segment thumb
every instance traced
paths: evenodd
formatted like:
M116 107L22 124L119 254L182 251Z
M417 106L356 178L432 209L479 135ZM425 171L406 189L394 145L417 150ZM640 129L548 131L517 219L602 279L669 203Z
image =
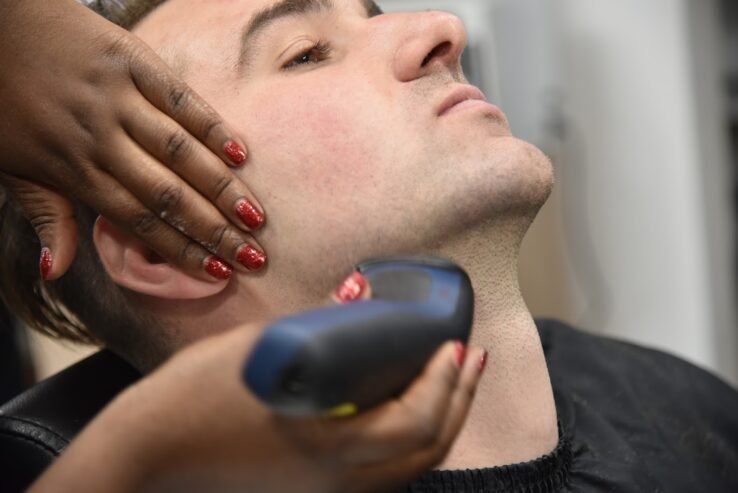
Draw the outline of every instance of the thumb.
M42 248L39 254L39 267L42 280L55 280L62 276L68 269L74 259L79 234L72 204L68 199L44 185L18 178L3 175L2 182L19 206L25 216L33 226L38 236Z

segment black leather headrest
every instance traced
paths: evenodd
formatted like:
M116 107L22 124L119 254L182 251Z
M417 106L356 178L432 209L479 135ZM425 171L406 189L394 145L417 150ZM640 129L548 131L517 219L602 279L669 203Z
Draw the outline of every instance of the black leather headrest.
M0 492L22 491L36 479L98 412L125 388L140 378L140 373L119 357L108 351L101 351L39 383L0 407Z

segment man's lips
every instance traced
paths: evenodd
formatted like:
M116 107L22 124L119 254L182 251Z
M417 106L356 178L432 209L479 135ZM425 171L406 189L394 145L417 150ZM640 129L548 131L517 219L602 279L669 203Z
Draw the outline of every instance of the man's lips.
M494 111L500 115L497 115L502 117L501 110L487 101L483 92L475 86L465 85L456 88L444 98L438 109L438 117L443 116L453 111L462 109L466 107L470 107L483 106Z

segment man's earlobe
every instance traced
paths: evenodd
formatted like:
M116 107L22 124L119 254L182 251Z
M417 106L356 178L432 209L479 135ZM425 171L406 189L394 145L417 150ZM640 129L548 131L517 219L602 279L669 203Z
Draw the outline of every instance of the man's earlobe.
M212 296L222 291L229 284L224 282L215 283L202 280L191 276L168 263L135 237L119 228L100 215L94 225L93 238L101 261L108 274L115 283L132 291L149 296L168 299L198 299Z

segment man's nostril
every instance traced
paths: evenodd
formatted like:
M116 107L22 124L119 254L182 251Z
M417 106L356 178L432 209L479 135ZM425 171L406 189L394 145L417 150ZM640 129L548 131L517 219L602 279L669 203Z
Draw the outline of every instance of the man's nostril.
M452 43L447 41L438 45L427 55L423 61L421 66L424 67L434 59L438 57L444 57L452 48Z

